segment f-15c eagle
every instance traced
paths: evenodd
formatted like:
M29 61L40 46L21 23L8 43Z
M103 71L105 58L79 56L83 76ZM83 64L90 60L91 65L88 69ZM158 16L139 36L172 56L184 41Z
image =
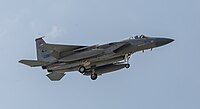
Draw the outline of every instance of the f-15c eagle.
M47 69L48 73L46 76L51 80L53 81L57 81L61 79L65 74L65 72L78 71L82 74L87 76L91 76L91 80L96 80L98 76L106 73L130 67L129 60L132 54L139 51L143 51L147 49L152 49L169 43L175 40L167 38L159 38L149 37L142 35L139 36L131 37L129 39L116 42L114 42L106 44L89 46L71 45L67 45L49 44L44 41L42 37L35 40L36 42L37 56L37 60L20 60L19 62L23 64L27 65L31 67L42 67L42 69Z

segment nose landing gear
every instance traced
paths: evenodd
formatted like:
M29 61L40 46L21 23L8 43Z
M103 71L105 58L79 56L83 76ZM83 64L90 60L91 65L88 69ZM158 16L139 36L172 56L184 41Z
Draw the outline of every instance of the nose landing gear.
M127 69L130 68L130 64L126 64L125 66Z
M127 54L125 54L124 59L125 64L126 62L126 66L124 67L129 68L130 68L129 59L130 61L131 54L129 53Z

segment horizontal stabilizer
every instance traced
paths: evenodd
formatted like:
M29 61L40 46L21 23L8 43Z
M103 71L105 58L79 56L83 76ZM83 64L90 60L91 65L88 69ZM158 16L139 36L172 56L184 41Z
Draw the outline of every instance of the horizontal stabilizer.
M63 77L64 76L65 76L64 72L60 73L62 72L55 72L57 71L53 72L49 74L45 75L52 81L58 81L62 79Z
M48 63L46 62L34 60L21 60L18 62L26 65L27 65L31 67L37 67L42 66Z

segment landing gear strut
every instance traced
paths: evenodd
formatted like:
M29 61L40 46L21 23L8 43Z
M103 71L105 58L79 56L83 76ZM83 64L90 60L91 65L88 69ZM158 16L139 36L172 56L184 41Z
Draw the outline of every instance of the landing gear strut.
M130 52L129 54L125 54L125 55L124 59L127 64L128 64L131 56Z
M131 56L130 52L129 54L125 54L124 60L126 64L127 63L125 67L128 68L130 68L129 60Z

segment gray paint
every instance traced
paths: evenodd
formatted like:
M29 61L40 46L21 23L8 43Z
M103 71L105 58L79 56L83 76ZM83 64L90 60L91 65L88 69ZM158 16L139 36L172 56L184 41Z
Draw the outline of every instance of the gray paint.
M200 109L200 89L199 85L200 81L200 66L199 32L200 25L199 0L125 0L121 1L117 0L60 0L56 1L42 0L0 0L0 11L1 15L0 19L1 57L0 95L1 109L29 109L44 108L53 109L57 108L64 109L69 108L78 109L82 108L89 109L98 108L96 109L108 108L123 109L121 108L144 109ZM133 55L131 59L132 69L124 70L98 78L98 81L92 82L86 76L85 78L78 73L67 74L63 80L59 82L50 82L47 78L43 76L46 72L38 68L31 69L16 62L22 58L27 58L34 59L36 55L34 39L39 35L47 35L46 39L50 43L75 44L92 45L96 43L110 42L122 39L129 36L141 33L154 36L161 36L176 39L174 43L158 49L153 49L153 52L147 50L145 53L139 52Z
M167 38L154 38L143 35L139 35L141 36L136 36L133 38L129 38L129 40L126 40L118 42L113 42L106 44L96 46L92 46L82 47L78 45L75 46L79 47L78 46L81 48L76 48L72 47L74 49L69 50L69 48L71 48L71 45L62 45L50 44L46 45L45 41L41 38L36 39L36 47L38 62L43 69L47 69L48 73L47 76L51 80L55 81L56 80L60 80L64 75L60 76L60 72L64 74L65 72L70 71L78 71L84 75L91 75L91 78L93 74L102 75L102 74L118 70L125 68L125 64L126 65L130 66L129 61L130 58L133 53L137 52L142 50L143 51L147 49L151 49L165 45L175 40ZM35 66L35 60L32 61L28 60L20 60L19 62L26 65L31 66ZM60 54L64 54L62 53L64 52L71 55L65 55L61 56ZM41 64L41 61L48 62L48 63ZM54 57L56 56L53 55L55 51L58 56ZM48 48L48 50L47 50L43 48ZM61 52L60 49L64 49ZM119 58L123 58L120 61ZM59 49L56 47L60 46ZM120 65L115 65L118 64ZM82 68L83 70L80 69Z

